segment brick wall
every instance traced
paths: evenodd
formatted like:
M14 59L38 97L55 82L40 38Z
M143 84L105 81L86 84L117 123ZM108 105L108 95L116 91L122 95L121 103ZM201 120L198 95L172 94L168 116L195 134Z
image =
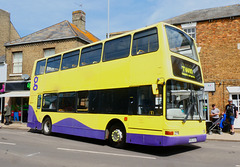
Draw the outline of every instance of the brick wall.
M10 13L9 13L5 11L0 9L0 56L5 55L5 49L4 45L5 43L16 39L20 37L16 30L10 21Z
M6 52L7 56L6 57L6 61L8 65L8 69L7 74L8 74L7 79L8 81L17 80L22 80L20 76L10 76L10 74L14 74L12 72L13 69L12 64L13 53L16 52L22 52L23 54L22 74L28 74L30 77L31 75L34 61L36 60L44 57L44 49L55 48L55 52L56 54L62 52L79 47L84 45L82 42L75 39L69 40L62 40L51 42L47 42L31 44L24 45L10 46L7 47Z
M10 25L10 14L7 12L0 9L0 21L1 19L0 24L0 56L4 55L5 54L5 50L4 43L9 41L9 37Z
M238 43L240 46L240 17L236 17L234 18L230 18L199 22L197 24L196 30L197 34L197 38L196 40L198 47L201 47L200 56L204 78L205 82L216 82L216 92L213 94L209 92L209 107L214 102L222 112L223 111L229 97L229 94L226 88L228 86L240 86L240 50L238 47Z

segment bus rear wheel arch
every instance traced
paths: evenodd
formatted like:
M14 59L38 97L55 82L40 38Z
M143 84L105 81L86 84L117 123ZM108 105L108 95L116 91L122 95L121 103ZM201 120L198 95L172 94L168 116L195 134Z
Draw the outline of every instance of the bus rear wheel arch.
M50 118L51 117L47 117L45 118L44 118L42 126L42 130L43 134L48 135L50 135L52 131L52 122Z

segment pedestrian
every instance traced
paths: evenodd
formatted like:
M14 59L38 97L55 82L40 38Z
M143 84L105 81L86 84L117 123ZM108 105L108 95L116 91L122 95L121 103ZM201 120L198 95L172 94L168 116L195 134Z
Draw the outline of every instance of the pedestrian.
M229 104L226 105L225 114L226 112L226 117L229 121L231 125L231 130L230 134L233 135L235 134L234 127L234 122L235 118L238 118L238 108L232 103L232 99L229 99L228 102Z
M9 119L11 115L11 109L9 105L10 104L6 104L4 109L5 113L4 115L6 120L7 121L3 124L8 125L9 125L10 121Z
M215 104L212 104L212 108L210 116L212 117L212 122L214 122L218 120L219 119L220 111L218 108L217 109Z

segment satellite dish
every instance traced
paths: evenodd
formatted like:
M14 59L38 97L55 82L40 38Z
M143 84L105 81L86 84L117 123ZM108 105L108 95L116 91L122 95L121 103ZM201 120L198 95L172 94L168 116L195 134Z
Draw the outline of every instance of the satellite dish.
M24 80L27 80L31 77L27 74L22 74L21 78Z

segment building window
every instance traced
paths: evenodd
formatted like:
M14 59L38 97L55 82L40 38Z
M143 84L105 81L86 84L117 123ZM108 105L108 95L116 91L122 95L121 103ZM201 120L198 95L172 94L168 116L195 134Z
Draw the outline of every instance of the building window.
M235 104L238 109L239 112L240 106L240 94L234 94L236 95L232 95L233 104Z
M13 73L22 73L22 52L15 52L17 53L13 53Z
M49 49L44 49L44 57L48 57L54 55L55 53L55 48L51 48Z
M193 38L196 40L196 23L191 23L187 24L183 24L181 25L183 30L187 33Z

